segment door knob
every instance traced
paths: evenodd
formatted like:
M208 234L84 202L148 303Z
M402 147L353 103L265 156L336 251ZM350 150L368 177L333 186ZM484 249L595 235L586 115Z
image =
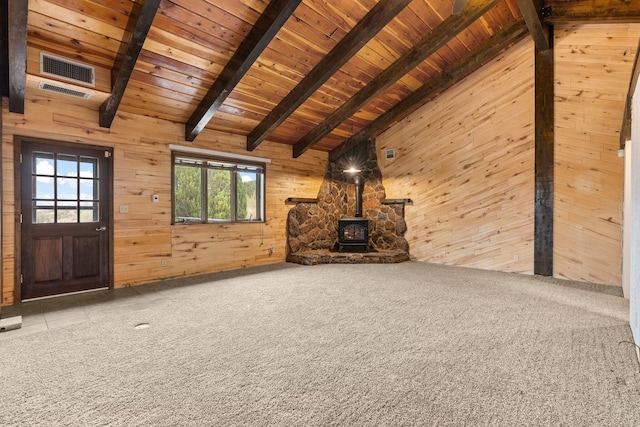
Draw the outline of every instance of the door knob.
M101 226L103 227L99 227L95 229L95 231L100 232L106 231L107 229L107 227L105 226Z

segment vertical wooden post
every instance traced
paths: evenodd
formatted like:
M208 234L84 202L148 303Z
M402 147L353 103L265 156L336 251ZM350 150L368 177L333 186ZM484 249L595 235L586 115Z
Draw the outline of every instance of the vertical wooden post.
M553 207L554 197L554 62L554 50L553 47L542 52L535 48L535 214L534 237L534 275L553 276L553 229L554 211ZM549 26L550 36L549 40L553 40L553 29Z
M9 96L9 30L8 7L8 2L6 1L0 3L0 98L2 97Z
M11 23L9 27L8 39L9 59L9 111L21 114L24 114L24 100L26 84L27 28L28 0L13 0L8 2L8 18Z

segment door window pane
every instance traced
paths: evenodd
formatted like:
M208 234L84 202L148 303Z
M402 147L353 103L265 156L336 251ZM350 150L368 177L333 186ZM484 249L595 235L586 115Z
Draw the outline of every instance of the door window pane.
M46 176L54 176L55 172L54 161L54 155L51 153L34 153L33 158L33 171L35 171L35 175Z
M99 202L80 202L80 211L79 222L83 223L94 222L99 222Z
M57 200L77 200L77 187L78 183L76 178L66 178L56 177L57 193Z
M79 196L80 200L97 200L97 181L90 179L80 179L80 192Z
M78 223L78 202L57 202L57 223Z
M55 223L54 202L52 201L37 201L33 200L33 213L32 222L39 224L48 224Z
M78 167L77 156L69 155L65 155L59 154L57 160L57 169L56 174L57 176L72 177L78 177Z
M98 178L97 171L97 158L81 157L80 160L80 177L87 178Z
M54 184L53 186L54 179L50 177L41 177L34 177L32 178L34 193L32 197L36 199L42 199L53 200L55 195L54 190Z

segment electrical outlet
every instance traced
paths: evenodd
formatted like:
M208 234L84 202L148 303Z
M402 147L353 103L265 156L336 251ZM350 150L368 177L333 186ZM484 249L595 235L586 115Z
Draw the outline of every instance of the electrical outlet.
M167 265L167 261L165 260L161 260L161 265L162 267L166 267Z
M128 207L127 205L120 205L119 208L119 212L122 213L127 213L129 212Z
M519 257L518 255L514 255L513 260L514 264L515 263L519 261Z

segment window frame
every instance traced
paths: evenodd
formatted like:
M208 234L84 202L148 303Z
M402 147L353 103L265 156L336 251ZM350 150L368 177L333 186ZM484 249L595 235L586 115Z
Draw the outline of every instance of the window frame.
M240 158L226 157L189 152L172 151L171 162L171 225L217 224L233 224L264 223L266 215L266 163L255 161L250 161ZM201 212L199 220L176 221L176 166L180 166L179 159L191 160L195 162L203 162L198 166L192 167L200 169L200 180ZM210 170L221 170L230 171L230 219L208 219L208 177L206 173ZM237 214L238 197L237 190L238 173L248 169L255 169L256 177L256 214L260 219L238 219ZM216 163L219 165L213 165L209 163Z

